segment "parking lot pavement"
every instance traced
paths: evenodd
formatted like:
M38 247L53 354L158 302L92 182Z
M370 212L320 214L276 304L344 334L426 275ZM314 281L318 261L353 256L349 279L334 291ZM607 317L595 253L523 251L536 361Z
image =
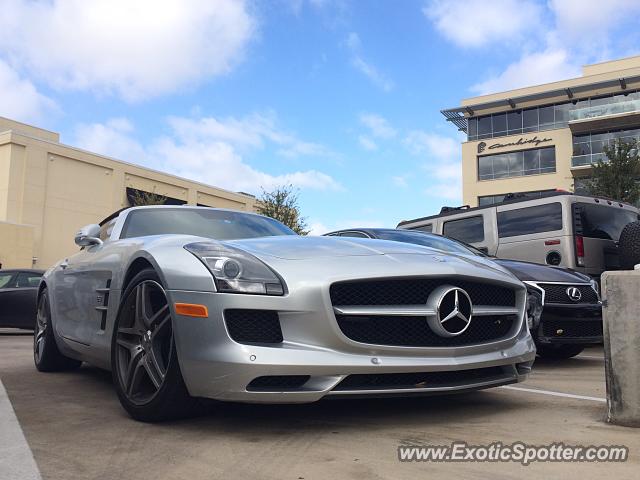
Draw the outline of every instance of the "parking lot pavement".
M585 479L606 477L633 478L639 470L640 436L636 430L604 424L604 366L601 349L591 349L579 358L560 363L538 362L530 381L515 386L518 390L503 388L456 396L374 400L332 400L309 405L271 406L215 404L207 416L157 425L142 424L129 419L120 407L108 373L86 366L73 373L39 374L32 365L31 337L0 334L0 375L44 479L182 479L251 478L304 480L326 478L419 478L441 474L478 478L551 478L571 474ZM523 442L538 445L560 442L578 445L627 445L631 452L626 463L541 463L525 466L515 463L400 463L396 457L399 444L446 444L459 440L479 444Z

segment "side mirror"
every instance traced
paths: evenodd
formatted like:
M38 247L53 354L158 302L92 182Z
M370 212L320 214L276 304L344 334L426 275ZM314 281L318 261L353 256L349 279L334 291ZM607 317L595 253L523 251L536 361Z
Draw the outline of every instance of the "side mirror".
M75 238L75 242L78 246L83 247L94 245L99 245L103 243L99 237L100 231L100 226L96 224L92 224L83 227L76 233Z

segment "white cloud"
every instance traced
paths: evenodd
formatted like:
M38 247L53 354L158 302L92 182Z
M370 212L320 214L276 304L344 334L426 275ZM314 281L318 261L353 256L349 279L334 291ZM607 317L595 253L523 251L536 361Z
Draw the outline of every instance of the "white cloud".
M266 122L271 127L262 131L264 118L259 115L253 115L246 118L221 120L211 117L193 119L176 117L168 119L171 134L153 139L144 145L134 138L134 126L127 119L114 119L102 124L80 125L76 130L76 144L83 148L178 175L198 181L231 190L258 193L261 187L268 189L281 185L290 184L302 188L320 190L338 190L342 188L331 176L314 169L276 174L270 174L252 167L242 156L248 151L270 147L277 149L279 145L302 154L306 149L297 145L308 145L287 133L277 131L274 123Z
M144 148L133 136L135 129L129 120L125 118L116 118L108 120L105 124L100 123L82 124L78 125L75 130L75 138L74 145L92 152L99 153L130 162L149 166L152 162Z
M219 119L212 117L203 117L195 119L180 117L170 117L168 121L175 133L184 140L192 142L213 140L228 143L244 150L249 148L264 149L267 144L277 145L277 153L284 157L293 158L304 156L332 157L336 155L320 144L301 140L291 133L281 130L277 124L277 118L273 111L265 114L255 113L246 117L238 119L233 117Z
M0 115L16 120L26 122L38 122L48 113L54 112L58 108L54 101L39 92L36 88L33 83L26 79L20 77L18 73L9 65L0 59Z
M609 59L612 55L612 44L618 47L614 56L620 56L620 50L626 55L637 54L640 36L635 28L640 10L639 0L549 0L543 3L530 0L495 0L488 2L480 0L455 1L451 0L432 0L423 7L423 13L430 19L437 30L452 43L460 47L485 47L491 43L509 47L524 48L517 59L498 72L490 72L489 76L471 87L471 91L477 94L493 93L536 84L542 84L581 75L581 64Z
M368 151L374 151L378 149L377 145L372 139L365 135L361 135L358 137L358 141L361 147Z
M360 122L370 130L371 135L377 138L388 139L395 137L397 132L389 123L385 118L378 114L366 113L360 114Z
M369 62L365 61L361 53L361 42L357 33L352 32L347 36L346 44L351 54L351 62L352 66L364 75L375 85L384 91L387 92L393 89L394 83L386 76L377 69L374 65Z
M549 0L548 5L555 16L556 29L559 36L573 43L577 47L582 47L606 44L611 30L618 27L623 22L630 21L637 26L637 16L640 12L640 3L636 0Z
M179 89L228 72L241 60L245 49L255 30L255 23L243 1L229 0L165 0L160 4L155 0L51 0L43 3L26 0L3 1L0 19L0 51L23 69L57 88L95 91L99 93L115 93L128 100L137 100L173 92Z
M417 130L413 130L408 133L403 142L412 154L417 155L427 154L441 160L450 160L460 156L460 145L459 141L451 137L441 136L443 135Z
M399 175L391 177L392 182L396 187L403 188L407 188L408 186L408 175Z
M457 201L461 201L462 185L462 180L460 140L434 133L415 130L408 133L403 142L408 150L413 154L425 159L422 167L429 177L427 181L428 187L424 192L427 196Z
M580 66L573 61L569 53L563 49L548 49L542 52L526 54L517 61L507 66L505 70L500 73L472 86L471 90L478 94L485 94L509 90L531 85L537 85L579 76L581 72Z
M526 33L534 28L538 28L541 22L542 10L539 5L529 0L493 0L489 2L482 0L455 1L451 0L433 0L424 6L423 11L424 15L433 22L437 30L451 42L463 47L479 48L493 42L504 42L508 45L513 45L514 41L521 39Z

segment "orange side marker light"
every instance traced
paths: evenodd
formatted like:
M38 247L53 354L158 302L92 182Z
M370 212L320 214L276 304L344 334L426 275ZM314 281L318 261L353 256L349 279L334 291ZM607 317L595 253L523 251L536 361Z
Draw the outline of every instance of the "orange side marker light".
M177 314L187 316L201 318L208 318L208 308L204 305L184 303L175 303L174 306Z

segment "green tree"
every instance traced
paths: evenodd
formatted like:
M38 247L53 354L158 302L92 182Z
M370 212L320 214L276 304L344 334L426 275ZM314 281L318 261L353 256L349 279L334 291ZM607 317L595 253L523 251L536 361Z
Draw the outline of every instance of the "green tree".
M591 178L585 182L588 192L595 196L601 196L632 204L636 204L640 199L640 158L638 154L639 145L637 141L628 142L617 140L613 145L603 148L608 160L604 161L601 159L593 166Z
M305 217L302 217L298 201L298 193L291 184L278 187L271 191L267 191L263 188L262 193L258 201L257 210L258 213L275 219L286 225L300 235L307 235L309 232Z
M139 190L135 190L132 195L130 201L132 207L138 206L157 205L163 205L166 203L167 197L162 195L150 192L146 192Z

